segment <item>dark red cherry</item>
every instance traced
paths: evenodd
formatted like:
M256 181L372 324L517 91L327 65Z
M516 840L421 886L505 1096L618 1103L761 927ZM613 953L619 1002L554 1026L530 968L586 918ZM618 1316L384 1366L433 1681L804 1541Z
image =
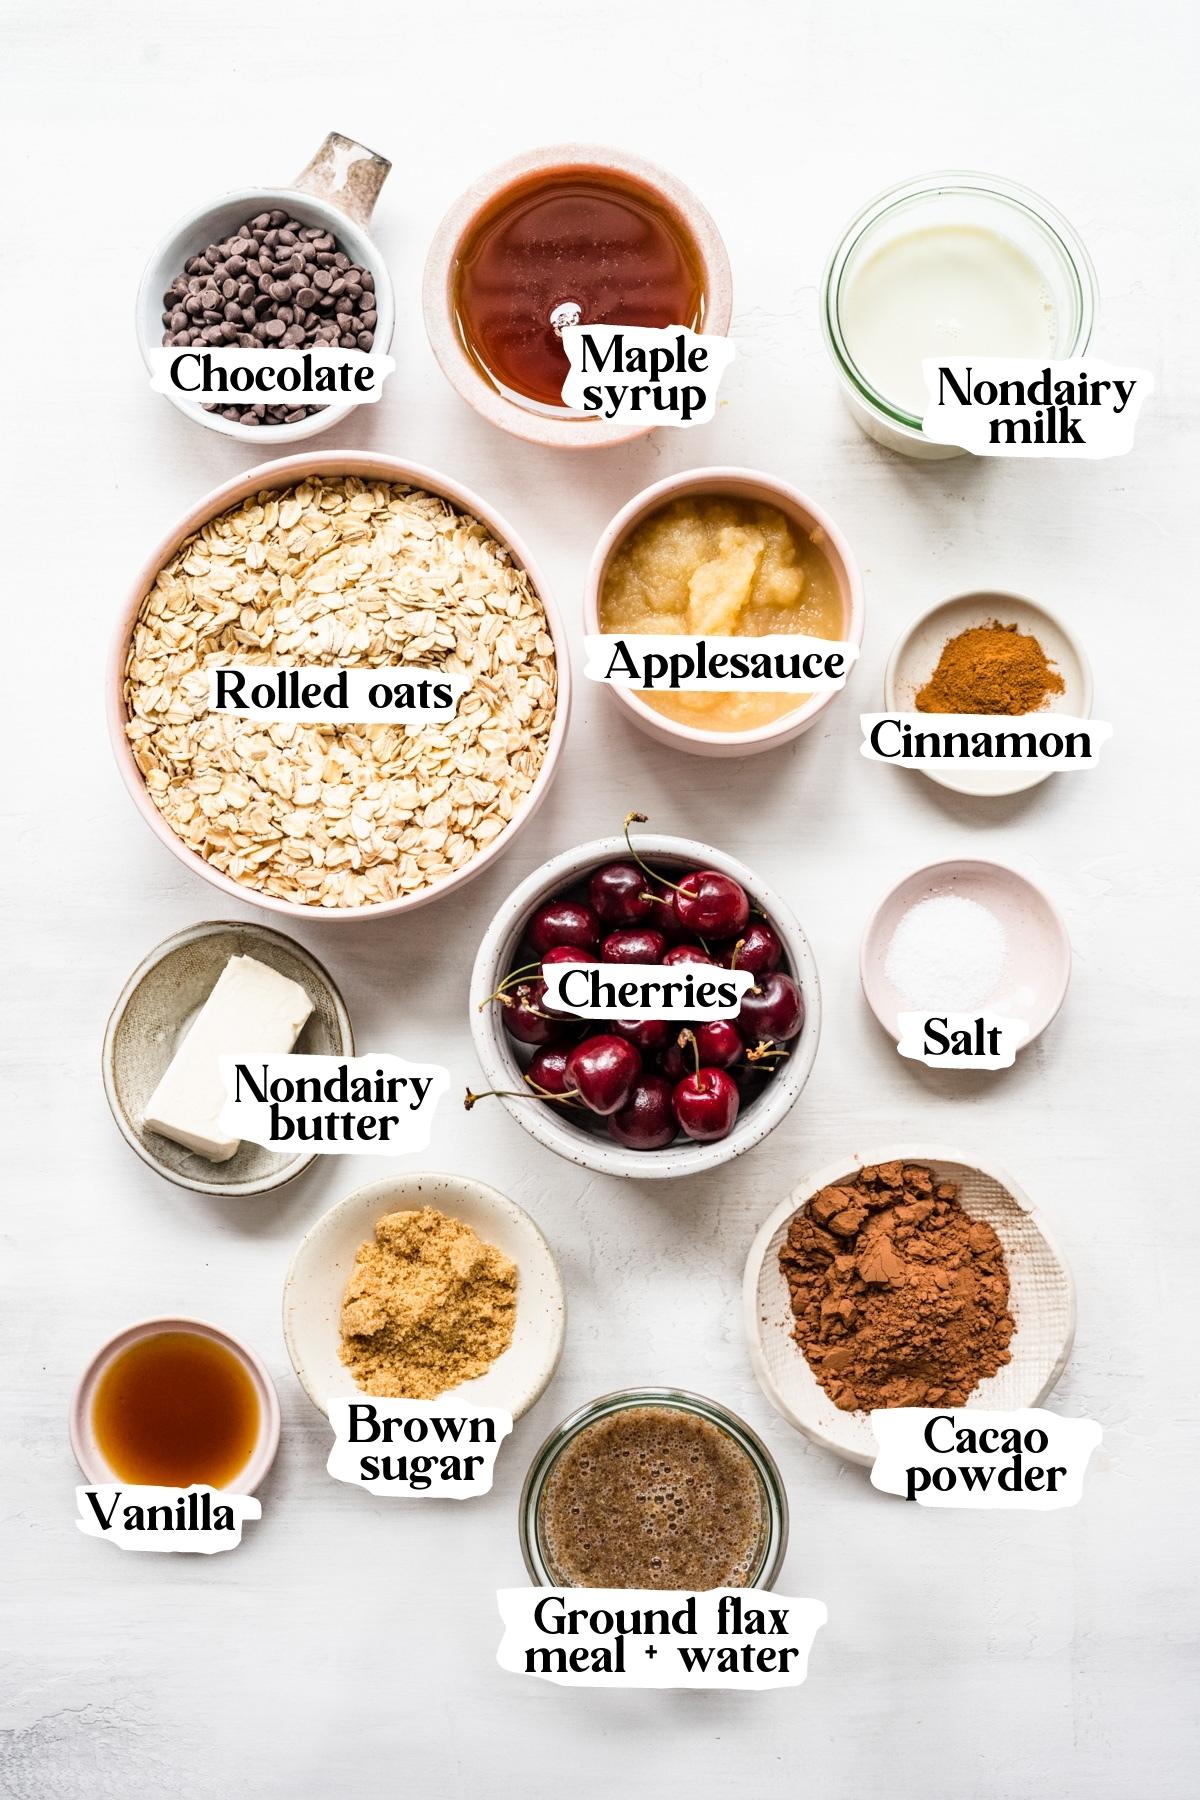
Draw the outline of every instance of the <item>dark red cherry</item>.
M569 1082L585 1105L596 1114L608 1115L618 1111L626 1102L641 1070L641 1056L631 1043L616 1034L600 1034L585 1039L572 1049L567 1059L566 1071Z
M772 926L763 919L754 916L737 937L719 946L717 952L718 960L723 966L744 969L756 974L772 971L778 967L783 955L782 943Z
M698 1024L694 1030L700 1064L725 1069L731 1068L743 1055L745 1046L736 1026L732 1020L719 1019Z
M750 1044L759 1041L787 1042L801 1032L805 1017L805 1003L799 987L791 977L779 971L772 971L761 976L743 998L738 1017L738 1023L744 1037Z
M612 1021L611 1029L634 1045L647 1056L655 1055L664 1049L670 1042L674 1026L666 1021L655 1019L617 1019Z
M687 964L703 964L716 967L714 957L699 944L683 943L672 946L662 958L663 965L672 967Z
M684 1056L684 1048L676 1037L658 1056L658 1065L662 1073L673 1083L681 1079L694 1064L696 1058Z
M540 960L543 966L559 963L581 963L596 964L601 958L593 951L570 945L563 944L554 946L542 953Z
M545 1045L561 1035L561 1021L546 1010L544 1004L546 984L539 979L521 981L506 991L501 1003L501 1014L504 1026L510 1035L521 1042L534 1045Z
M625 1105L608 1117L608 1131L617 1142L631 1149L648 1151L667 1147L678 1134L678 1125L672 1105L672 1088L670 1083L660 1075L650 1073L641 1075L634 1084Z
M769 1084L775 1070L768 1064L743 1061L731 1071L738 1087L743 1108L758 1098Z
M535 952L542 954L556 946L573 946L581 948L596 948L600 939L599 921L591 909L559 897L546 903L536 910L526 928L526 935Z
M569 1051L563 1047L541 1047L536 1051L525 1072L525 1079L531 1086L554 1095L562 1095L573 1091L566 1070Z
M680 1126L687 1136L698 1142L717 1141L727 1136L736 1121L740 1103L739 1091L732 1077L722 1069L702 1067L678 1082L673 1090L672 1105Z
M667 941L663 933L648 926L627 928L609 933L603 940L601 947L601 959L606 962L623 963L656 964L662 961L667 948Z
M595 871L589 883L589 895L592 911L608 926L617 927L635 924L647 919L656 908L648 890L647 875L633 861L607 863Z
M655 906L653 923L669 938L681 938L688 935L688 929L678 916L677 907L678 896L674 888L668 888L662 892L660 903Z
M674 905L676 915L687 929L701 936L729 937L740 932L749 920L749 902L744 889L732 878L715 870L698 870L683 876L675 892Z

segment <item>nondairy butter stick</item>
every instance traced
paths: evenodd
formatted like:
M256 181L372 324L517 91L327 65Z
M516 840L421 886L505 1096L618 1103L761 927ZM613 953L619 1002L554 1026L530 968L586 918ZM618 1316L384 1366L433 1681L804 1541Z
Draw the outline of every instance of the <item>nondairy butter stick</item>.
M956 1183L938 1181L928 1167L895 1162L861 1169L853 1181L821 1190L793 1217L778 1260L790 1293L795 1339L821 1385L840 1409L850 1411L903 1406L962 1405L980 1381L993 1375L1009 1361L1014 1322L1009 1311L1009 1280L1002 1247L993 1227L970 1216L959 1203Z

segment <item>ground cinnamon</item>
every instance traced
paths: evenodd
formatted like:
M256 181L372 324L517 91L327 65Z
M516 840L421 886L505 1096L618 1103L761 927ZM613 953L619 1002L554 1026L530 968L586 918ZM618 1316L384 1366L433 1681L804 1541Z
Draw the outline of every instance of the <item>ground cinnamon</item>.
M841 1410L963 1404L977 1384L1008 1362L1014 1322L1009 1312L1009 1282L1002 1246L991 1225L972 1219L959 1204L957 1184L937 1180L928 1167L896 1162L863 1168L852 1182L823 1189L793 1218L778 1260L790 1292L796 1340L820 1384Z
M916 694L916 710L927 713L1022 715L1042 708L1050 695L1064 692L1064 680L1049 660L1037 638L1016 626L993 621L961 632L945 644L933 676Z

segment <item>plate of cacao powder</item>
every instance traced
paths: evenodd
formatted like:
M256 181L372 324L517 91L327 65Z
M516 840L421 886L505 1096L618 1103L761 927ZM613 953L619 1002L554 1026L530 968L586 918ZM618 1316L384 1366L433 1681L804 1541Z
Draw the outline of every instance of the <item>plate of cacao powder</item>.
M797 1430L847 1459L869 1467L876 1456L870 1409L899 1405L1010 1409L1038 1406L1054 1388L1071 1353L1076 1317L1074 1286L1068 1267L1033 1204L1010 1176L953 1150L904 1148L827 1167L805 1177L760 1228L748 1257L743 1286L744 1319L754 1372L767 1398Z

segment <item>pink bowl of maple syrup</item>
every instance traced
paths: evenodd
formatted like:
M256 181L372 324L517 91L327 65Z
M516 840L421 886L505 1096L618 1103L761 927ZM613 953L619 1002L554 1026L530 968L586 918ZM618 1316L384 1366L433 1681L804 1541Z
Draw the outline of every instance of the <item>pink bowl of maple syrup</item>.
M696 196L671 174L631 154L590 145L559 145L523 154L481 178L450 207L431 245L424 273L423 304L427 332L437 360L452 385L484 418L528 442L572 448L610 447L654 430L652 415L609 419L572 412L560 399L568 365L558 332L567 323L679 326L719 335L727 334L733 306L729 260L715 223Z

